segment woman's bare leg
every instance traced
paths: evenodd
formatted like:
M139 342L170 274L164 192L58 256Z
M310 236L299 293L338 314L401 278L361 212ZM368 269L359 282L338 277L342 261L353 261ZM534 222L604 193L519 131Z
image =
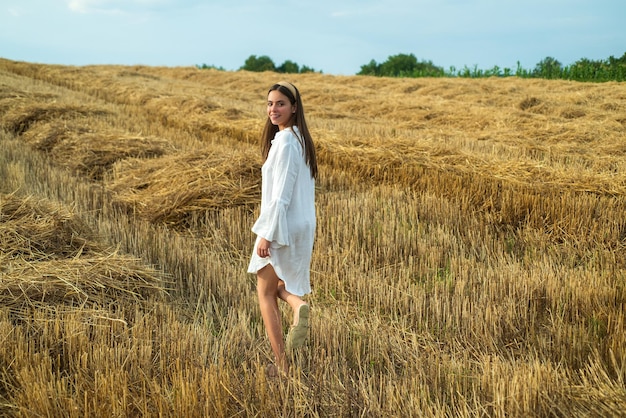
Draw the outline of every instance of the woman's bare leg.
M285 347L283 337L280 312L278 306L278 291L279 279L271 265L268 265L257 272L257 291L261 313L265 327L276 361L278 367L281 371L288 372L288 366L285 354Z
M277 289L278 297L290 305L293 311L293 321L286 339L286 350L291 351L300 347L307 338L309 330L309 305L298 296L290 293L286 289L283 281L279 281Z
M307 303L296 295L292 294L286 290L284 282L281 280L279 280L277 288L278 297L282 300L289 304L292 309L293 313L293 320L292 325L296 325L298 322L297 314L298 312L298 308Z

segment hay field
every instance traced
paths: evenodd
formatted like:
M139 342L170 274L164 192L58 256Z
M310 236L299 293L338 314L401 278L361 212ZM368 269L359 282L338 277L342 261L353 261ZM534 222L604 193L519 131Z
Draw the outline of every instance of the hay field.
M317 196L318 228L313 260L312 332L306 347L293 357L291 375L285 380L268 380L263 370L272 357L257 306L254 278L245 272L254 237L250 231L260 200L260 157L256 141L264 120L266 88L283 77L277 74L131 66L53 66L0 60L0 329L0 416L50 416L321 416L378 417L382 416L471 417L624 416L626 408L626 85L519 79L394 79L303 74L288 77L300 88L321 164Z

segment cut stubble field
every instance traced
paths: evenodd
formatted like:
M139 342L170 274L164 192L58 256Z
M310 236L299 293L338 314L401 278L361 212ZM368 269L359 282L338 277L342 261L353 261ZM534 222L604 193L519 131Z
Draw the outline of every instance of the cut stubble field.
M626 84L504 78L478 79L399 79L301 74L288 77L300 89L321 165L316 198L318 225L312 265L312 329L307 345L291 357L293 366L287 378L269 379L263 370L272 357L257 305L254 277L245 273L254 238L251 230L260 202L260 155L258 140L265 117L266 91L282 74L136 66L56 66L0 60L0 330L0 416L52 416L428 416L623 416L626 406Z

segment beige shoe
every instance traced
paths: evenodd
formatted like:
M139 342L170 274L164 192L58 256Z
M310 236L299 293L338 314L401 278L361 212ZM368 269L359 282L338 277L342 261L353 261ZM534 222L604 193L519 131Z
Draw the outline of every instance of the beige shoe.
M308 336L309 326L309 313L310 309L308 304L302 304L298 309L298 319L297 324L291 327L288 335L286 341L286 349L289 351L296 349L302 346Z

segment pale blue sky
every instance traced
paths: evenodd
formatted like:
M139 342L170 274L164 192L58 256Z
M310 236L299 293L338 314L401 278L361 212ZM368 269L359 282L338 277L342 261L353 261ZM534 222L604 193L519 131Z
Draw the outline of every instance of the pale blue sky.
M605 59L610 56L621 57L626 51L626 0L319 0L313 1L289 0L4 0L0 6L0 57L22 61L71 65L108 64L183 66L206 64L236 71L250 55L267 55L278 65L288 59L328 74L354 74L373 59L380 63L392 55L413 53L419 60L429 60L439 66L491 68L495 65L515 69L518 60L525 69L531 69L545 57L552 56L567 66L581 58Z

